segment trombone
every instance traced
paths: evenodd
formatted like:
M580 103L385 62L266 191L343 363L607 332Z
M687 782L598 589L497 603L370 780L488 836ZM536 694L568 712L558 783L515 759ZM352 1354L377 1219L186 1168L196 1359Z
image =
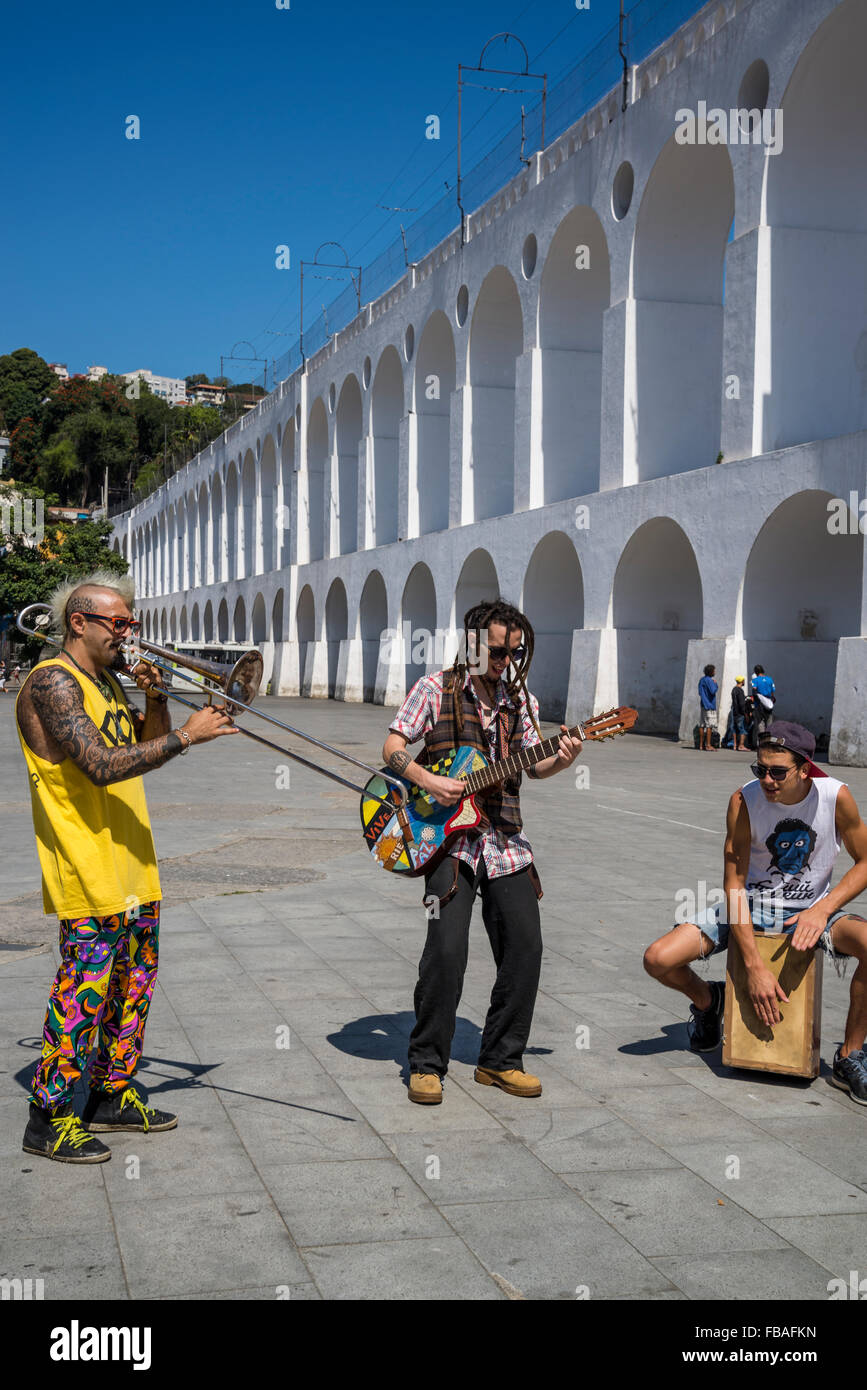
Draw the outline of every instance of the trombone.
M243 653L227 673L222 663L178 653L149 641L138 638L123 645L127 674L138 660L143 660L171 677L178 676L206 694L208 705L216 693L223 696L228 714L243 710L355 765L391 784L399 796L399 810L407 804L406 785L399 779L297 729L253 707L251 702L257 697L263 674L263 658L257 649ZM367 786L361 786L270 740L245 728L239 728L240 733L293 759L309 769L394 809L394 800L379 796ZM47 631L52 608L47 603L34 603L22 609L16 620L17 627L26 636L60 648L61 642ZM162 693L193 710L199 710L202 706L166 687ZM212 684L205 685L177 667L192 670ZM33 627L25 625L30 614Z

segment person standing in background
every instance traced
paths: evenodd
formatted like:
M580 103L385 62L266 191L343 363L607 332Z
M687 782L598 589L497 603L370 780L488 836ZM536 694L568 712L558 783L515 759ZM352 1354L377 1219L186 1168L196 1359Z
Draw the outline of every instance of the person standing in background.
M774 716L773 711L776 700L774 681L765 674L763 666L756 663L751 681L751 689L753 700L753 724L751 742L753 748L757 747L758 737L768 732L773 722Z
M718 713L716 705L718 686L714 678L715 666L709 664L704 667L704 673L698 684L698 691L700 700L699 751L703 751L706 747L708 751L715 751L712 741L712 733L718 726Z
M733 751L748 751L746 741L746 727L747 705L744 676L737 676L731 695L733 735L732 743Z

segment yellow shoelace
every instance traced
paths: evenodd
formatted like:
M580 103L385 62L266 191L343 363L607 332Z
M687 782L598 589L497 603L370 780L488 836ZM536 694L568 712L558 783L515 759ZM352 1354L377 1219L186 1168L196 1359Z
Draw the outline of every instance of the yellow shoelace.
M90 1134L81 1127L81 1122L77 1116L71 1115L52 1119L51 1123L57 1132L59 1136L52 1148L52 1154L56 1151L65 1140L74 1148L80 1147L91 1139Z
M144 1121L143 1128L143 1132L148 1132L149 1127L148 1114L154 1114L155 1112L153 1108L145 1106L135 1087L128 1087L123 1092L121 1096L120 1107L121 1110L129 1103L140 1112Z

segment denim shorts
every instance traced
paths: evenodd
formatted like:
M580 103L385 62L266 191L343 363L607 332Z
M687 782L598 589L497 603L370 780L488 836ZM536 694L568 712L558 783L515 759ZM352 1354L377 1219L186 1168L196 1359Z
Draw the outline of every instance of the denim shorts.
M694 922L713 943L712 949L704 954L704 959L724 951L728 948L730 928L727 919L727 905L724 903L696 915ZM760 908L753 913L753 893L748 896L754 930L757 934L774 933L790 935L794 933L797 923L787 926L783 924L783 917L794 915L794 911L786 911L778 921L773 911ZM831 914L826 927L817 943L832 959L841 960L851 959L846 953L835 950L831 940L830 928L840 918L848 915L848 909L841 909Z

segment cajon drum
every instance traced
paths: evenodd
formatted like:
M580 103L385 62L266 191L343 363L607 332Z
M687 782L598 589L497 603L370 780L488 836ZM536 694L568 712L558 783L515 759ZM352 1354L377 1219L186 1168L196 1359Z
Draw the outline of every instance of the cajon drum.
M807 953L791 949L791 936L777 933L755 933L756 946L762 961L776 976L789 1000L788 1004L778 999L778 1006L782 1021L771 1029L758 1018L748 994L744 963L735 935L730 932L728 951L722 1061L727 1066L815 1078L819 1072L823 951L819 947Z

